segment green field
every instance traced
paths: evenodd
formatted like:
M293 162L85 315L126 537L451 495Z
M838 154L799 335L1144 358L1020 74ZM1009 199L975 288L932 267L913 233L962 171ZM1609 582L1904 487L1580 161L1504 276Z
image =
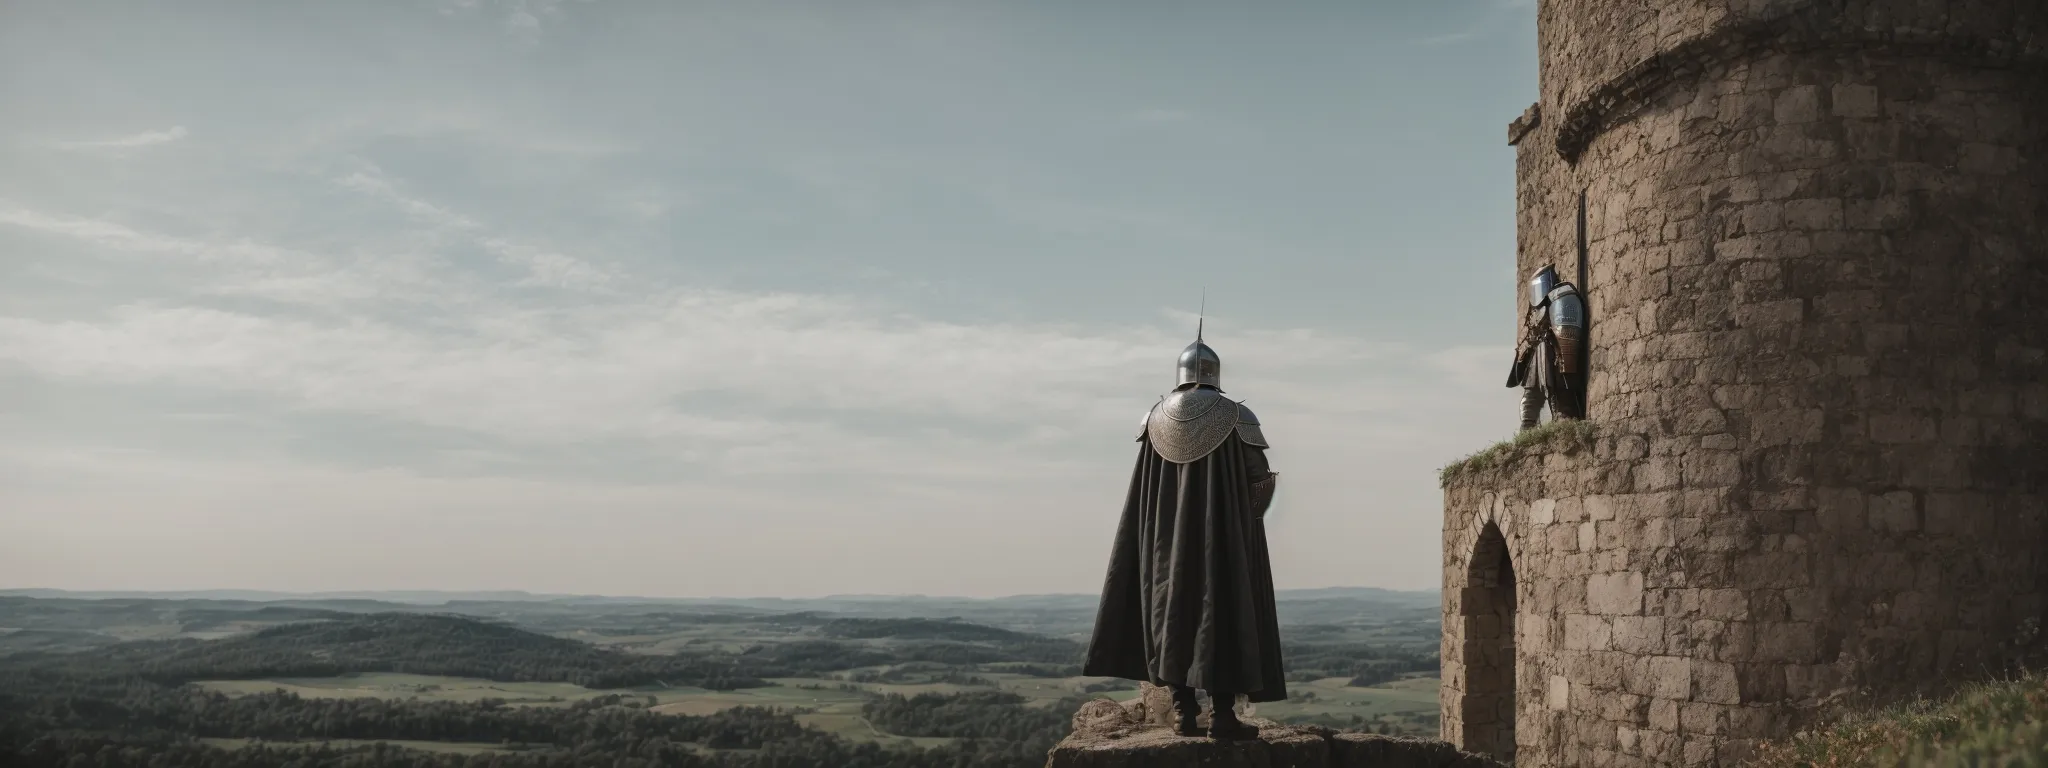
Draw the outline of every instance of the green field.
M530 683L502 682L478 679L389 673L365 673L334 678L291 678L203 681L193 683L199 687L231 694L261 693L281 689L307 698L417 698L434 700L474 702L489 699L501 699L512 704L547 704L587 699L607 693L565 683Z
M993 687L941 683L919 684L850 683L823 678L779 678L773 687L720 691L686 687L600 691L565 683L512 683L467 678L381 673L328 678L292 678L204 681L194 685L233 695L285 690L307 698L406 698L470 702L496 698L517 705L551 706L613 694L655 698L655 712L684 715L704 715L736 707L764 707L796 712L803 723L851 739L889 743L904 741L923 747L946 742L950 739L909 738L878 731L860 716L868 694L951 694L999 689L1024 696L1034 705L1047 706L1080 693L1086 685L1102 682L1100 678L1039 678L983 672ZM1290 701L1256 704L1253 714L1279 720L1326 715L1341 719L1357 716L1366 722L1399 722L1437 715L1437 677L1415 677L1376 687L1350 687L1342 677L1290 685ZM1121 702L1137 695L1135 689L1094 694Z
M0 595L0 689L30 690L28 704L68 734L55 750L93 760L111 748L165 756L165 765L219 765L228 749L315 758L332 750L396 749L473 756L521 768L552 764L568 754L679 760L713 751L732 766L876 764L875 748L918 768L1029 768L1065 734L1077 702L1090 698L1125 701L1138 694L1130 682L1076 676L1096 607L1091 595L990 601L913 598L679 603L584 601L451 601L429 607L351 599L279 601L36 598ZM1435 601L1358 589L1297 592L1281 602L1291 697L1253 707L1252 714L1285 722L1431 737L1438 729L1436 669L1439 613ZM1353 680L1393 680L1374 687L1352 687Z
M907 743L922 747L946 743L952 739L903 737L876 730L860 714L868 694L962 693L992 688L949 684L855 684L837 680L806 678L775 679L776 686L725 691L686 687L600 691L564 683L512 683L466 678L387 673L372 673L329 678L289 678L200 681L193 685L235 696L283 689L306 698L416 698L424 700L473 702L496 698L515 705L550 706L615 694L655 698L655 712L683 715L704 715L736 707L767 707L799 712L799 722L849 739L887 743ZM1035 703L1048 704L1077 691L1093 678L1044 680L1017 677L1001 681L1000 687L1030 697ZM844 690L841 686L854 686L858 691Z
M364 740L336 739L334 740L285 742L297 746L323 745L336 748L366 747L381 743L404 748L437 753L476 754L517 751L504 745L479 743L406 740ZM228 749L237 749L256 744L280 744L257 739L239 738L200 738L201 743Z

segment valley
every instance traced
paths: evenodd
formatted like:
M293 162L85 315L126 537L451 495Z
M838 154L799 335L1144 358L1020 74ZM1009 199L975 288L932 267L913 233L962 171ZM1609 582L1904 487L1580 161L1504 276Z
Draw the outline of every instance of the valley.
M800 766L1035 766L1065 732L1074 709L1089 698L1125 699L1138 693L1130 682L1078 675L1094 608L1092 597L1070 596L976 600L853 597L810 600L668 600L530 596L377 599L355 596L94 595L0 595L0 743L35 765L127 765L121 754L166 754L173 764L324 765L569 765L603 753L643 765ZM1291 698L1256 706L1257 716L1350 730L1433 736L1436 729L1437 607L1435 594L1318 589L1280 594Z

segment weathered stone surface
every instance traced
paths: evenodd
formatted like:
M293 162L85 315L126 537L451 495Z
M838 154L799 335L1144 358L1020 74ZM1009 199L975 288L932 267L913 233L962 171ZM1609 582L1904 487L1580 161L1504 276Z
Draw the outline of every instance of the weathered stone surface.
M1390 768L1503 768L1499 762L1462 752L1444 742L1336 732L1323 728L1284 725L1252 717L1245 720L1262 728L1259 740L1225 741L1179 736L1159 719L1171 717L1171 702L1162 689L1145 686L1139 697L1121 704L1104 699L1085 703L1074 717L1075 731L1051 751L1047 768Z
M2018 0L1640 0L1547 0L1539 8L1541 119L1517 124L1518 276L1553 263L1584 290L1589 304L1589 420L1600 428L1593 452L1515 456L1446 484L1444 532L1444 637L1443 736L1456 745L1513 741L1518 766L1728 765L1756 742L1803 726L1823 702L1857 691L1880 697L1913 693L2001 663L2017 630L2048 597L2048 382L2048 140L2048 5ZM1484 516L1482 499L1519 499L1527 515ZM1577 254L1582 193L1587 247L1583 267ZM1498 699L1514 701L1509 731L1496 713ZM1520 300L1520 282L1500 286L1502 301Z

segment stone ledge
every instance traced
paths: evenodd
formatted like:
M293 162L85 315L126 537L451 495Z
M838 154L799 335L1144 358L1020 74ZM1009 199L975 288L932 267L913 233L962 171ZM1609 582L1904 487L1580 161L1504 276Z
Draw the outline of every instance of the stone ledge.
M1775 17L1726 27L1686 40L1649 56L1597 86L1564 109L1556 134L1555 149L1568 163L1574 163L1600 134L1646 109L1673 83L1688 80L1718 66L1765 53L1804 54L1829 50L1875 55L1918 55L1986 68L2041 67L2048 64L2048 47L2030 39L2005 40L1913 28L1893 29L1867 26L1835 3L1816 3Z
M1508 144L1512 146L1517 145L1526 135L1540 124L1541 118L1540 103L1530 105L1520 117L1510 123L1508 130Z
M1533 429L1520 431L1513 437L1451 463L1439 470L1440 487L1448 488L1462 480L1485 474L1489 470L1516 463L1526 457L1556 453L1574 455L1589 451L1600 434L1598 427L1589 420L1560 420L1545 423Z
M1074 717L1075 731L1051 751L1046 768L1383 768L1505 768L1487 757L1464 753L1443 742L1355 733L1340 733L1321 727L1284 725L1249 716L1245 721L1261 727L1260 739L1247 741L1221 741L1177 736L1169 726L1172 705L1164 690L1146 685L1137 699L1120 704L1105 699L1087 702Z

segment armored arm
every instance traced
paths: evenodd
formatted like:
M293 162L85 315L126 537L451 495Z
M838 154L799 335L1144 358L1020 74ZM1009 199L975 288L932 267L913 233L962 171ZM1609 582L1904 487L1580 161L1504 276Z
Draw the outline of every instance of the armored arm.
M1277 484L1277 473L1270 471L1270 465L1264 454L1264 449L1247 446L1247 473L1251 488L1251 505L1253 517L1262 520L1270 506Z
M1549 314L1546 307L1540 306L1532 309L1525 322L1506 384L1507 387L1516 387L1524 384L1531 355L1542 342L1548 329L1547 318Z
M1251 511L1255 519L1262 519L1270 504L1277 481L1277 474L1271 471L1264 451L1269 446L1258 419L1251 409L1239 403L1236 431L1246 451L1246 471L1251 490Z
M1567 283L1560 286L1552 293L1550 317L1551 323L1550 329L1556 340L1558 354L1556 363L1560 373L1573 374L1579 372L1580 354L1583 348L1585 324L1585 305L1575 287Z

